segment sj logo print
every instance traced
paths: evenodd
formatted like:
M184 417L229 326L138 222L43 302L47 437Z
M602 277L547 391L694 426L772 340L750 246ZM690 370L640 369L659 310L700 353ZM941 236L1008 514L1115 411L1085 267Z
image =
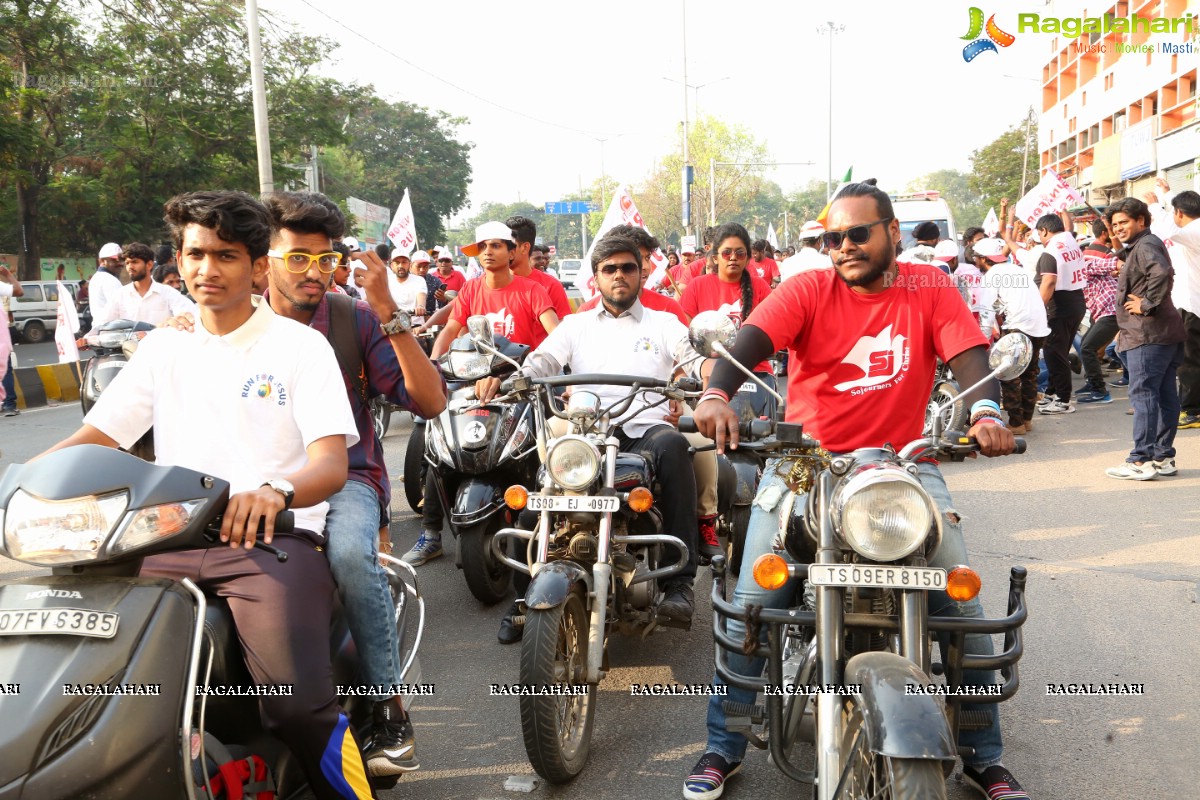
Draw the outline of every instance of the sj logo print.
M841 363L851 365L861 372L861 377L839 383L834 386L839 392L875 386L885 383L895 378L904 366L907 360L906 338L902 335L892 335L892 326L889 325L876 336L865 336L859 339Z
M970 41L963 49L963 60L969 63L984 52L998 52L997 46L1002 47L1007 47L1014 43L1015 39L1013 35L1001 30L995 22L995 15L988 17L985 27L984 20L984 12L979 8L972 6L969 10L969 30L961 39ZM986 38L980 38L980 33L986 33Z

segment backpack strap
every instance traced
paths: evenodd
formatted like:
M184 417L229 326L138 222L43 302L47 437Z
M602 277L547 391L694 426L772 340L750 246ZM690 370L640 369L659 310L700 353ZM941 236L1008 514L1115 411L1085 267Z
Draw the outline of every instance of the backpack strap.
M348 296L335 293L328 293L325 300L329 305L329 326L327 337L334 351L340 368L350 378L353 390L366 404L368 392L356 312L356 301Z

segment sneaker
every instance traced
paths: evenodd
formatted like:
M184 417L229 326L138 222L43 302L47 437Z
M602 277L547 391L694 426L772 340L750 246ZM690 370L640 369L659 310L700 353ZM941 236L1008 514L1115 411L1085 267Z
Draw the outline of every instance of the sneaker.
M374 704L371 734L364 756L368 774L372 776L391 776L418 769L415 751L415 737L411 720L404 714L399 702L395 697Z
M699 536L699 554L703 562L707 563L712 556L721 555L723 551L717 533L715 516L707 516L698 518Z
M1122 377L1120 378L1109 382L1109 385L1115 387L1127 387L1129 384L1129 379L1126 377Z
M499 643L506 644L512 644L522 640L526 617L520 613L520 606L518 602L514 602L510 607L501 621L497 635Z
M1178 429L1189 429L1200 428L1200 415L1194 415L1181 412L1177 426Z
M19 415L19 410L15 408L8 408L3 411L5 417L13 417Z
M1160 475L1152 462L1136 463L1127 462L1119 466L1106 469L1106 474L1110 477L1123 480L1136 480L1141 481L1154 479Z
M677 579L663 587L665 597L659 602L658 612L668 618L683 621L691 620L694 613L694 594L690 579Z
M1039 393L1036 405L1039 409L1049 404L1057 401L1057 396Z
M1039 412L1043 414L1065 414L1074 413L1076 407L1069 403L1063 404L1056 399L1051 402L1039 408Z
M720 755L710 752L703 755L685 781L682 795L685 800L714 800L722 795L725 782L739 771L742 766L741 762L729 763Z
M1106 391L1104 392L1090 392L1082 394L1077 397L1077 402L1083 404L1105 404L1112 403L1113 399L1110 393Z
M1008 770L1001 765L997 765L981 770L964 765L962 774L965 782L983 794L989 800L1029 800L1029 796Z
M427 532L422 532L413 548L402 556L401 560L413 566L419 566L444 554L440 535L434 535Z
M1157 461L1152 461L1151 464L1159 476L1173 476L1177 474L1178 470L1174 458Z

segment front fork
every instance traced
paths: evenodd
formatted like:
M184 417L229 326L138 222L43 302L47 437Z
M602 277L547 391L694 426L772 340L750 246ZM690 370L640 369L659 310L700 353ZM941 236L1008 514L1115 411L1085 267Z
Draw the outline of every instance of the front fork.
M599 522L597 559L593 569L593 592L587 658L587 683L592 684L599 683L603 660L608 596L611 580L610 550L611 546L612 512L602 514ZM604 486L610 488L615 487L615 473L619 442L616 437L610 436L605 440L605 467Z

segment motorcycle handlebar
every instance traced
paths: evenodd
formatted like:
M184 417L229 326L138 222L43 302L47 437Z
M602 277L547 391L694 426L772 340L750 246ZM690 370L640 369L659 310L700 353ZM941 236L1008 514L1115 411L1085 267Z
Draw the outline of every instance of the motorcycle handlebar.
M749 439L758 439L767 437L772 433L773 423L768 420L753 419L755 420L746 420L739 423L739 437ZM680 433L694 433L699 431L693 417L687 416L679 418L678 425Z
M289 510L283 510L275 516L274 530L275 534L290 534L294 532L295 517L293 512ZM280 563L286 562L288 558L288 553L262 541L261 536L264 532L264 520L260 518L257 532L260 536L255 539L254 547L274 555ZM219 543L219 534L223 517L218 515L205 529L206 538L214 544Z
M980 447L974 437L959 436L954 438L951 443L943 449L952 454L963 454L975 452L980 452ZM1027 443L1024 437L1014 437L1016 445L1013 454L1025 454L1027 447Z
M597 384L627 386L638 386L648 388L664 388L671 385L669 381L640 376L613 374L587 373L585 374L573 374L531 379L533 384L553 387L586 384Z

